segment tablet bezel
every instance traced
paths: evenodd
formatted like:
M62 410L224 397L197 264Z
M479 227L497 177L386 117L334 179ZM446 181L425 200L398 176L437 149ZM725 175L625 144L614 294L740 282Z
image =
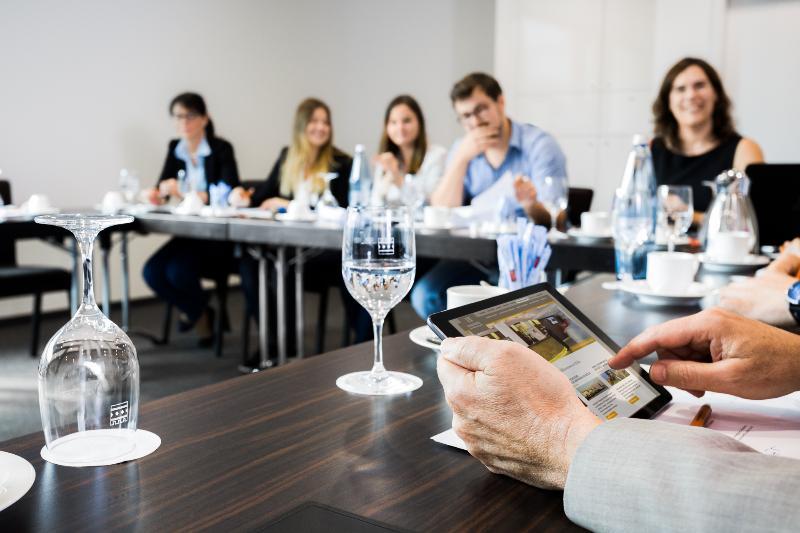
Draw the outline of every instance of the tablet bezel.
M604 344L616 354L621 348L611 339L594 323L549 283L540 283L459 307L431 314L426 321L428 325L440 339L464 336L450 322L451 320L502 304L539 293L546 292L559 304L572 314L595 338ZM636 369L643 380L657 391L659 395L628 418L651 418L664 408L672 399L671 394L663 387L653 382L647 372L636 363L627 369Z

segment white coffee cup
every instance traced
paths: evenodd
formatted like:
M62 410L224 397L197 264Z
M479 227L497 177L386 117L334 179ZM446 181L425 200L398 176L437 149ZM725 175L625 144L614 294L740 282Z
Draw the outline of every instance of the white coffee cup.
M739 231L733 232L720 232L709 236L706 253L710 259L721 261L728 261L733 262L742 260L748 256L753 243L753 237L749 232Z
M439 228L447 227L450 223L450 219L451 215L450 208L446 207L430 206L425 206L423 212L423 219L424 225L428 227Z
M125 205L125 199L122 193L117 191L109 191L104 196L101 204L103 213L110 214L116 213L122 209Z
M699 260L695 254L680 252L649 252L647 256L647 270L646 279L652 291L657 294L682 295L686 293L693 282L699 266Z
M462 285L448 288L446 292L447 302L447 309L458 307L479 301L508 292L508 289L500 287L488 285Z
M581 232L587 235L607 235L610 233L611 225L611 218L608 212L585 212L581 214Z
M197 193L188 193L175 210L180 214L199 214L205 204Z
M34 194L29 197L26 203L27 211L31 213L36 213L44 211L50 208L51 204L49 199L46 195L42 194Z

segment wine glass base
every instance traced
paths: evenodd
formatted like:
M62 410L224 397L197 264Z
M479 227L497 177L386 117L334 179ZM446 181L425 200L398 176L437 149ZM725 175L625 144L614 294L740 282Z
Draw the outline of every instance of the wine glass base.
M104 429L98 430L80 431L60 438L50 443L47 447L52 456L60 462L74 464L89 464L110 461L121 457L131 452L135 446L135 442L132 430L120 429Z
M371 371L363 371L346 374L337 379L336 384L338 387L348 392L365 395L389 395L402 394L414 391L422 386L422 380L415 376L400 372L387 372L387 376L384 380L377 381L373 379Z

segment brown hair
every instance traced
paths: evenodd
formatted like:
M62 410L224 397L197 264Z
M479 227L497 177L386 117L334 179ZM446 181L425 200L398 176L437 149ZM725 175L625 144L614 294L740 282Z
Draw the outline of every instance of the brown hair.
M495 102L503 92L498 82L491 76L487 74L479 72L474 72L466 76L455 84L450 93L451 103L469 98L472 94L475 88L479 88Z
M712 133L718 141L723 141L736 132L730 112L731 108L731 102L724 89L719 75L711 65L702 59L690 57L682 59L670 68L663 80L656 99L652 106L654 121L654 135L662 138L670 149L680 152L681 148L678 124L669 106L669 98L675 78L686 69L692 66L697 66L703 70L716 94L716 100L712 115Z
M409 95L401 95L394 98L389 104L385 112L384 125L379 147L379 153L390 152L406 166L406 173L412 174L416 174L421 166L427 151L427 139L425 127L425 123L422 111L417 101ZM387 134L386 129L392 109L400 105L404 105L408 106L416 117L419 127L417 136L415 140L412 155L410 161L402 161L402 152L399 146L392 141Z
M282 195L287 196L293 195L298 184L305 179L311 180L313 191L321 192L324 187L324 182L318 174L328 171L334 160L332 116L329 107L319 99L313 98L307 98L300 103L295 113L292 140L285 160L281 168L280 181L280 191ZM320 108L324 109L327 115L331 130L330 137L325 145L321 147L315 161L309 161L312 149L305 134L306 127L309 123L314 112Z

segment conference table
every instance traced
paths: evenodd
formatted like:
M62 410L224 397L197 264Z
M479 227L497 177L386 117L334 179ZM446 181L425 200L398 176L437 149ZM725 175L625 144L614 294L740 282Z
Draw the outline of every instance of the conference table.
M335 379L344 373L370 368L372 343L361 344L150 402L140 406L140 427L160 435L163 445L151 455L132 462L105 467L67 468L44 462L38 454L45 440L40 432L2 443L0 449L23 456L33 464L38 478L28 494L0 515L0 531L142 530L147 531L205 530L291 531L293 509L314 502L332 514L325 517L325 531L373 531L342 525L341 517L352 515L379 522L389 530L434 531L571 531L580 529L564 516L561 492L541 490L490 472L467 453L435 443L429 437L450 427L451 415L436 375L436 352L413 344L405 331L384 339L385 358L388 369L413 373L423 379L423 386L413 393L392 397L368 397L349 394L336 388ZM618 343L624 343L645 327L697 311L693 308L643 306L625 294L600 288L612 276L597 275L573 285L565 295Z

